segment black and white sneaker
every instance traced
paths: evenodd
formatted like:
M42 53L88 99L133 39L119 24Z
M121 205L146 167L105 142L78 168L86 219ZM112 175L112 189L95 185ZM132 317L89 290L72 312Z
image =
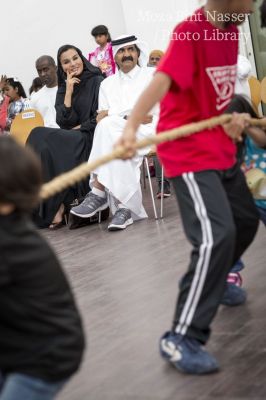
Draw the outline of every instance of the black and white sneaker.
M123 208L119 208L114 215L111 222L108 226L108 230L111 231L121 230L126 229L126 227L132 224L133 224L133 220L131 217L131 212L129 209Z

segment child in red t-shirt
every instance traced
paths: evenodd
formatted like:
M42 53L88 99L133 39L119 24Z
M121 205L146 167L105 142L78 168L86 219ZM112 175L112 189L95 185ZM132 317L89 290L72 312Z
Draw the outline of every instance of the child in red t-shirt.
M158 146L158 153L167 175L171 178L181 213L185 233L193 248L188 269L180 283L180 289L172 329L161 338L160 345L161 355L183 372L194 374L202 374L216 371L219 367L216 359L202 347L210 335L210 325L222 299L228 273L235 262L242 255L254 238L258 224L258 215L243 175L236 163L236 150L233 138L237 139L247 125L250 117L246 115L235 114L230 124L202 131L191 136L162 144ZM158 125L158 132L219 115L226 109L234 93L239 35L236 25L243 23L243 15L252 11L252 0L208 0L205 6L175 28L167 51L160 63L153 81L143 94L133 110L119 144L126 146L128 157L134 155L135 133L142 119L156 103L161 100L160 119Z

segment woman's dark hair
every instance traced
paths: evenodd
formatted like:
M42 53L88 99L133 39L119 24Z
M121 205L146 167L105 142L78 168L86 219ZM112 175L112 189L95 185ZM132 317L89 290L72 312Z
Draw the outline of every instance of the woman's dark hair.
M18 90L18 95L23 98L25 98L27 97L24 89L22 85L19 81L14 78L7 78L6 81L7 84L11 86L15 89L17 88Z
M42 180L41 173L41 165L36 155L28 148L22 146L9 136L0 136L0 204L4 204L6 203L14 205L17 211L22 212L30 212L38 204L39 198L39 194Z
M107 27L104 25L99 25L95 27L94 27L91 32L91 35L95 37L98 35L106 35L107 37L107 42L111 42L111 37Z
M57 70L58 82L58 86L65 86L66 75L64 71L63 70L60 59L62 54L67 51L71 49L74 49L79 55L82 60L84 68L84 70L81 76L82 79L83 74L87 78L92 77L90 76L101 75L102 77L102 73L100 69L92 65L83 55L80 49L72 45L67 44L62 46L58 49L57 56Z
M37 77L33 79L31 87L29 89L29 93L31 96L32 92L35 92L43 87L43 85L41 79L38 77Z
M263 0L263 1L260 7L261 17L261 26L262 28L266 27L266 0Z

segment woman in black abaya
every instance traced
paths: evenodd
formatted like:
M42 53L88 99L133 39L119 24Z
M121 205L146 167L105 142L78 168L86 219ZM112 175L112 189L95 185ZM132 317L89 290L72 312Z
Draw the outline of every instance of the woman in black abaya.
M75 167L81 163L87 161L91 150L96 121L99 87L103 79L104 79L100 70L89 63L82 54L80 50L74 46L70 45L64 45L58 51L57 59L58 65L58 90L56 100L56 120L61 129L43 128L35 128L30 135L27 142L41 158L44 182L50 181L54 177ZM88 190L88 179L54 196L41 204L38 211L35 216L36 222L39 227L48 227L51 229L56 229L62 226L64 214L69 204L76 198L84 196Z

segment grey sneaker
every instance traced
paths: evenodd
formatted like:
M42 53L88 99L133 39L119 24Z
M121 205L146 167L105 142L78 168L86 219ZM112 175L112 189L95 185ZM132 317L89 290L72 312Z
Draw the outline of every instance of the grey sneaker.
M131 211L125 208L119 208L116 212L112 219L111 223L108 226L108 230L111 231L122 230L124 229L128 226L132 224L133 224L133 220L131 217Z
M86 196L82 203L77 206L73 207L70 211L70 213L82 218L86 218L91 217L97 213L98 211L102 211L108 207L108 202L107 197L103 198L94 194L93 192L89 192Z

